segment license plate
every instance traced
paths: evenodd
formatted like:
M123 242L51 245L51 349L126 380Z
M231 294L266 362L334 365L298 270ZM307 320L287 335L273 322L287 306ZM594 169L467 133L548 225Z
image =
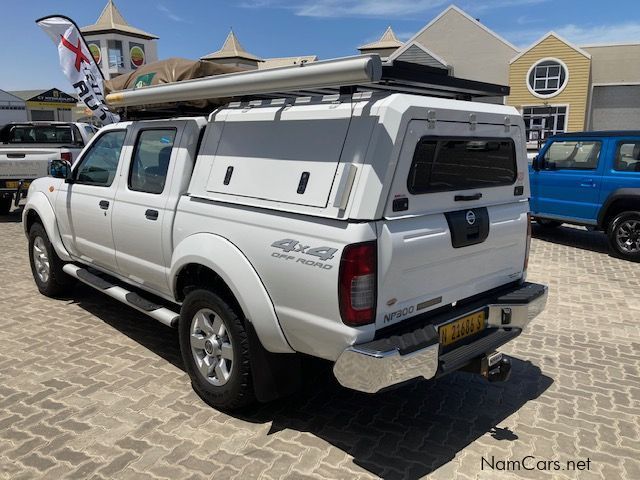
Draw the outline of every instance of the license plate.
M444 325L439 328L439 337L441 345L446 346L479 332L485 328L485 311L479 311L461 318L448 324Z

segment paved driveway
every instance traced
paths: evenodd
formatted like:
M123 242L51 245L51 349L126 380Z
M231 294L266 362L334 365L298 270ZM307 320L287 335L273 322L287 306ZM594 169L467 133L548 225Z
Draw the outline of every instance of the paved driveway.
M37 294L28 266L26 244L18 216L0 217L0 478L163 478L170 479L193 478L345 478L499 478L640 478L640 266L608 257L602 235L566 227L550 233L535 231L528 278L549 284L551 292L547 311L535 322L535 327L504 349L515 358L511 382L492 385L466 374L455 374L430 384L425 382L373 397L338 388L323 365L310 369L308 384L298 396L233 417L209 408L192 391L181 363L176 332L85 287L78 287L67 300L51 300Z

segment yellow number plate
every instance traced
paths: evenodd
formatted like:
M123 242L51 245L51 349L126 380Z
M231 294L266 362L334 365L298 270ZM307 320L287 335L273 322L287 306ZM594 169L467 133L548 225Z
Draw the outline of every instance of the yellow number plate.
M5 182L5 188L13 189L17 189L19 184L19 182L17 181L9 181ZM29 188L30 182L24 182L23 185L23 189L25 190Z
M448 324L444 325L439 328L440 345L447 346L464 338L479 332L485 328L485 311L480 311L466 316Z

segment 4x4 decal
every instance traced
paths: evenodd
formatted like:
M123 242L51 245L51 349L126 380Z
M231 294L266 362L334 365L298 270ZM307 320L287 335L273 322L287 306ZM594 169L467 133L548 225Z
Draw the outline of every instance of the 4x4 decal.
M312 259L307 259L301 256L287 255L291 253L300 254L317 257L324 262L333 259L338 249L326 247L317 247L311 248L310 246L301 244L300 242L292 239L284 239L273 242L271 246L282 250L286 253L273 252L272 257L288 260L293 260L297 263L301 263L310 266L315 266L327 270L332 268L332 265L316 261Z

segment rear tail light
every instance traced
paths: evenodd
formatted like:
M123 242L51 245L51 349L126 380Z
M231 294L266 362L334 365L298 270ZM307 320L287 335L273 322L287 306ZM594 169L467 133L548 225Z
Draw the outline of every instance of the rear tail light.
M66 162L71 162L72 160L72 156L71 152L62 152L61 155L61 160L68 161Z
M531 213L527 213L527 235L526 244L525 257L523 267L523 280L525 280L528 267L530 249L532 234L532 229L531 225L532 219Z
M339 283L339 299L341 318L346 325L357 326L373 323L375 319L377 279L377 247L376 242L361 243L349 245L344 248L340 264Z

